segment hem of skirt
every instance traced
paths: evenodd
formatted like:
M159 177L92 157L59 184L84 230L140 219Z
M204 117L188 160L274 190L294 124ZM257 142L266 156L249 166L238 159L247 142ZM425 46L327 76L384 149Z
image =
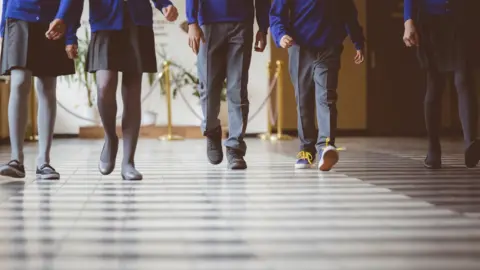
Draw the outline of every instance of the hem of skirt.
M86 70L89 73L96 73L97 71L104 70L117 72L128 73L138 72L139 73L157 73L158 71L158 69L154 69L148 70L150 69L145 69L138 71L126 70L115 68L90 68Z
M14 69L28 70L28 68L24 66L12 66L8 68L1 71L0 74L2 76L9 76L11 75L11 71Z
M75 72L68 72L50 73L32 72L32 76L37 77L55 77L73 75L77 73ZM28 70L27 68L15 67L17 68L12 68L6 71L0 73L0 76L11 76L11 70L16 69Z

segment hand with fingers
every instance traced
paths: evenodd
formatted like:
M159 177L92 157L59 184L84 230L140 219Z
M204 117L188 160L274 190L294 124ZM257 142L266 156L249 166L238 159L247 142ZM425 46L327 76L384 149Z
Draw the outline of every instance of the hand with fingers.
M178 11L176 7L172 5L169 6L162 9L163 13L167 21L172 22L176 20L177 20L178 16Z
M63 20L59 19L55 19L50 23L49 28L45 34L48 39L53 40L57 40L61 38L62 38L65 33L66 29L66 26Z
M355 64L359 64L363 63L365 59L365 55L363 49L362 50L358 50L357 49L356 54L354 58L354 62Z
M288 35L285 35L281 38L280 42L280 46L285 49L287 49L294 45L294 42L293 38Z
M188 43L189 41L189 46L196 55L198 55L199 50L200 46L200 43L205 43L204 33L198 24L194 23L195 24L190 24L188 28L188 34L189 38Z
M261 31L258 31L256 35L255 46L255 48L254 48L256 52L263 52L265 49L267 45L267 34Z
M70 59L74 59L78 57L78 46L75 44L71 44L73 45L67 45L65 49L67 54L69 58Z
M405 29L403 39L404 42L407 47L411 47L418 46L419 44L419 36L415 26L413 20L410 19L405 22Z

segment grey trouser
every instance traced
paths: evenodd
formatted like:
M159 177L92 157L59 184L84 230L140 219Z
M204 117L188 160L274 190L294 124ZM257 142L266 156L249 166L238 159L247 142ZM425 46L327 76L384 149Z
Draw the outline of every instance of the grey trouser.
M225 146L245 152L246 148L244 137L247 124L249 109L249 104L247 87L248 81L248 74L251 58L253 43L253 26L249 23L215 23L201 26L205 37L205 43L201 43L198 58L198 71L200 83L199 89L201 102L204 118L201 127L203 134L207 135L220 127L220 121L218 118L220 110L221 94L225 80L227 89L226 97L228 104L229 136L225 143Z
M289 48L289 69L292 83L294 84L297 105L298 121L298 132L301 143L301 149L313 153L320 151L325 146L327 138L331 139L329 145L335 145L335 136L337 125L337 107L336 109L338 77L343 46L335 46L317 50L295 45ZM315 121L315 108L316 106L318 129L318 134L316 134Z

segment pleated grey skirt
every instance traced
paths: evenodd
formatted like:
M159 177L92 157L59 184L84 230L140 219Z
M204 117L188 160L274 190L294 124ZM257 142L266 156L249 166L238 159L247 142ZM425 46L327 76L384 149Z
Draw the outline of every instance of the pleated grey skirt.
M7 18L4 37L2 44L0 72L3 75L10 75L10 71L15 68L18 68L30 70L34 76L40 77L45 76L58 76L74 74L75 70L74 61L68 58L65 49L65 38L55 41L45 38L45 34L50 24L40 23L33 23L11 18Z
M92 33L92 35L88 50L86 70L93 73L99 70L107 70L120 72L143 73L157 73L157 67L153 27L141 26L136 26L131 18L126 3L124 9L124 28L119 31L99 31Z

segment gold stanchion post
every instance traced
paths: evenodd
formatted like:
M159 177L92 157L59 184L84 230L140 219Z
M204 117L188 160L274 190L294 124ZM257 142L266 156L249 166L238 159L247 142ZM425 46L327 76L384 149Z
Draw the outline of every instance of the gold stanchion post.
M277 89L276 93L277 105L277 117L278 115L277 124L277 134L274 136L272 136L272 140L276 141L279 140L292 140L292 137L291 137L287 135L283 134L283 98L284 86L283 82L284 78L283 73L283 63L282 61L278 61L276 62L277 66Z
M172 111L171 106L172 96L171 92L170 71L170 63L167 61L165 61L163 67L164 77L165 77L164 81L165 85L164 86L166 91L167 107L167 134L159 137L160 140L169 141L179 140L183 140L183 137L175 135L173 135L172 128Z
M267 112L267 132L259 135L259 138L263 140L271 140L272 138L272 125L270 119L271 121L271 100L268 101ZM268 88L270 92L270 86L272 77L271 66L271 62L269 61L267 65L267 71L268 77L267 75L268 81Z
M31 129L28 138L29 141L36 141L38 140L37 131L38 133L37 114L37 105L35 87L35 82L33 76L32 78L32 84L30 93L29 98L30 96L29 105L30 121L31 125Z

